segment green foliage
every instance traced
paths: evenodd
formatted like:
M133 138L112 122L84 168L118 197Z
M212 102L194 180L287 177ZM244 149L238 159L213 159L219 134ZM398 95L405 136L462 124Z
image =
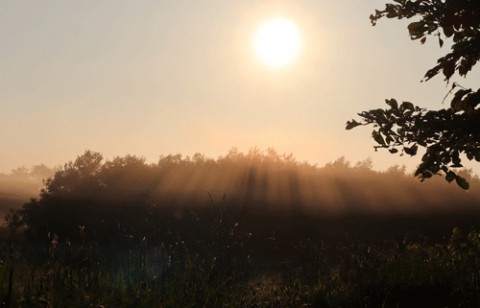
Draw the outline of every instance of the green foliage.
M425 149L422 161L415 174L422 180L440 172L446 173L446 180L450 182L454 179L461 188L468 189L469 185L462 177L456 176L454 168L461 167L461 156L465 155L470 160L480 161L480 109L476 107L480 104L480 90L464 89L454 82L450 93L456 90L450 103L451 109L427 110L417 107L408 102L403 102L399 108L396 99L385 100L390 108L370 110L359 113L362 121L348 121L346 128L351 129L357 126L372 124L376 129L371 133L378 146L374 148L388 148L392 154L399 153L397 148L401 148L401 154L416 155L419 146ZM448 83L455 72L464 77L469 73L480 58L480 7L475 0L420 1L396 0L395 3L387 3L383 10L377 10L370 18L374 26L380 18L417 19L408 25L409 36L414 40L419 40L423 44L429 36L437 36L440 47L443 46L445 37L452 40L451 51L439 59L436 65L425 73L425 81L439 74L443 74Z

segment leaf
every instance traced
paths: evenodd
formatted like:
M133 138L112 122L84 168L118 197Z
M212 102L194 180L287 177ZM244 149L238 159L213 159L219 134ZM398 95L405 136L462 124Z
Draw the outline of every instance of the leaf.
M379 144L385 146L386 146L386 145L385 141L380 133L376 131L373 131L372 134L373 139Z
M432 78L438 74L440 69L440 66L438 65L433 68L428 70L425 75L423 80L426 81L430 80Z
M456 65L454 61L447 61L443 66L443 67L442 71L444 75L446 80L449 80L452 75L454 74L456 67Z
M385 135L385 139L386 143L390 144L390 143L394 142L394 140L392 136L391 136L389 132L385 133L386 132L382 133Z
M385 100L387 105L388 105L392 108L390 109L398 109L398 103L395 99L391 98L393 99L387 99Z
M459 89L454 95L454 97L451 102L451 107L453 111L458 112L456 111L461 111L464 109L463 106L462 100L465 95L469 94L472 90L470 89Z
M414 105L410 102L402 102L401 107L400 105L400 110L404 111L409 110L414 110Z
M451 37L453 35L454 31L453 25L449 24L448 24L444 26L443 25L443 30L446 37Z
M408 25L408 29L411 37L413 40L418 39L422 37L427 28L427 25L422 21L418 21L420 22L413 22Z
M473 89L461 89L457 91L454 95L454 100L460 100L467 94L473 91L471 90Z
M456 175L455 179L458 186L465 190L468 190L469 188L469 184L463 177Z
M421 163L418 167L414 174L414 176L420 176L425 173L427 172L427 167L425 163Z
M390 153L394 154L398 152L398 149L394 148L390 148L389 151Z
M404 147L405 154L406 152L407 154L412 156L416 155L416 154L418 150L418 146L416 145L411 146L413 147Z
M358 126L362 125L362 124L354 120L350 121L347 121L346 126L346 130L350 130Z
M479 103L478 98L478 92L474 92L476 93L470 93L466 95L463 99L462 104L462 108L466 113L471 114L472 114L475 108L478 104Z
M448 171L446 174L445 178L449 183L453 181L456 177L455 173L451 171Z

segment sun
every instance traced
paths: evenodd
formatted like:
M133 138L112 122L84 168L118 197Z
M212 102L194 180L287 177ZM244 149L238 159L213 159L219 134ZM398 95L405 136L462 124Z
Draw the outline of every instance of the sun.
M298 57L301 45L299 30L297 25L289 19L281 18L276 18L263 23L258 29L255 35L253 43L254 51L258 59L262 62L274 68L281 68L289 64Z

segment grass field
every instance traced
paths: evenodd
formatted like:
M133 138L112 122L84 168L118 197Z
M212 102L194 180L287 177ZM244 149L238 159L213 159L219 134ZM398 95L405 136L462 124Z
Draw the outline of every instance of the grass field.
M480 303L480 233L454 228L444 236L447 226L440 228L430 224L431 238L422 234L430 227L416 223L412 217L404 228L411 231L400 236L400 223L396 217L397 225L392 227L386 217L380 220L358 217L336 217L317 221L324 226L315 233L310 232L314 227L301 223L286 230L283 218L263 219L263 229L237 222L225 211L222 218L216 212L185 230L184 225L192 216L170 222L173 232L160 241L132 238L105 244L90 241L71 243L52 234L43 241L32 241L20 236L3 235L0 260L0 291L3 306L18 307L30 306L67 307L103 306L108 307L325 307L381 307L474 307ZM349 232L337 233L340 229Z

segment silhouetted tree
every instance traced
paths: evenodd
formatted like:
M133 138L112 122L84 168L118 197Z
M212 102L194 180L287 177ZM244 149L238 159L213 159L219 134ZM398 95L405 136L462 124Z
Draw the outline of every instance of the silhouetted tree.
M386 99L389 108L364 111L358 114L361 118L360 122L353 120L347 122L346 128L351 129L357 126L373 124L374 129L372 135L377 144L374 148L386 148L393 154L397 153L415 156L419 147L426 149L422 161L415 173L422 181L442 172L448 182L454 181L465 190L469 188L468 182L454 170L463 166L461 163L463 154L470 160L480 161L480 110L478 106L480 102L480 90L466 89L454 82L447 96L451 95L450 109L428 110L415 106L409 102L398 102L394 99ZM480 2L476 0L446 0L442 1L422 0L395 0L393 4L388 2L383 10L377 10L370 17L373 26L380 18L416 19L408 25L410 37L423 43L430 37L436 37L441 48L446 37L452 40L450 52L439 58L436 65L426 72L424 79L426 81L441 73L447 83L456 72L464 78L480 58Z
M367 159L352 166L344 157L321 168L307 163L299 163L290 155L279 155L272 148L264 152L254 149L245 154L232 149L226 156L214 160L197 153L191 157L178 155L162 156L156 164L147 164L144 159L129 155L104 161L101 154L87 151L55 173L52 178L46 181L38 199L32 199L21 208L8 216L7 223L11 230L24 231L30 238L48 240L49 233L74 242L88 240L121 245L147 238L152 241L176 241L179 236L194 241L199 233L212 231L215 224L228 218L233 223L241 221L250 225L253 231L264 228L262 232L268 232L267 222L280 226L280 219L295 221L295 215L314 217L319 213L347 213L367 211L387 205L391 209L412 207L412 201L418 209L418 198L426 193L421 187L412 187L414 179L405 177L403 171L396 174L379 173L371 169L371 161ZM480 191L460 196L460 192L455 193L454 188L446 189L443 182L431 181L429 206L453 203L468 206L473 199L477 202ZM397 199L407 190L416 198ZM398 196L398 187L403 188ZM303 224L303 218L297 221Z

